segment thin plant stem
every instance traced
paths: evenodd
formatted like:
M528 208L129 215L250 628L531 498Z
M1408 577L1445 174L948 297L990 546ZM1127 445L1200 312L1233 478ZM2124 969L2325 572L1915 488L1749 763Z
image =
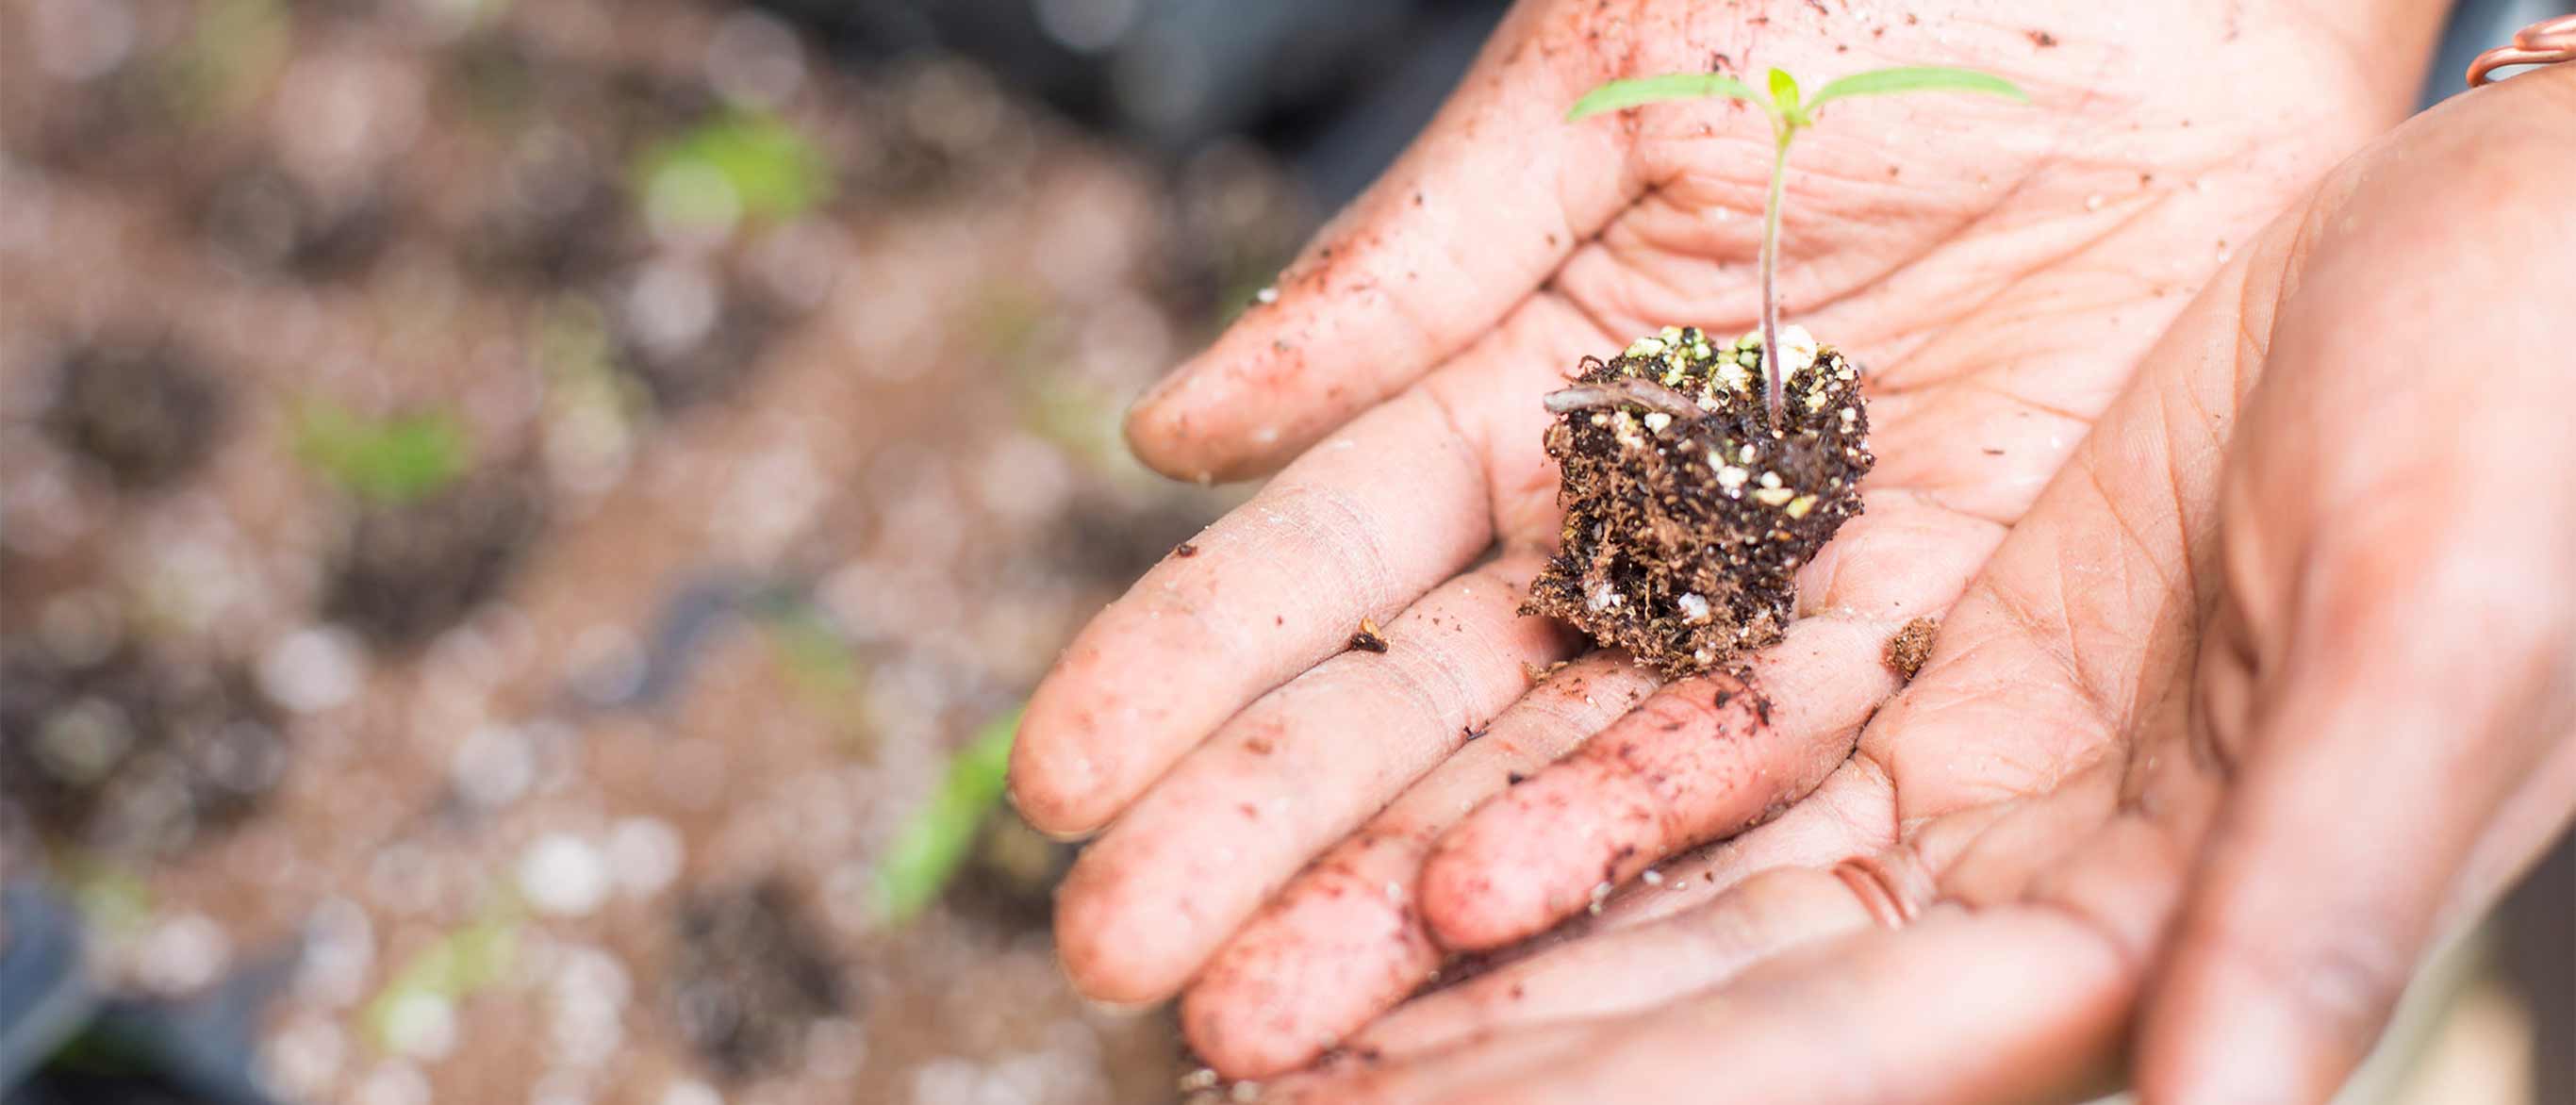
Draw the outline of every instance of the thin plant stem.
M1776 271L1781 225L1786 161L1795 127L1785 121L1774 123L1777 133L1775 158L1771 176L1759 262L1762 302L1762 361L1765 377L1766 410L1774 427L1783 426L1785 382L1778 333L1779 313L1776 290Z

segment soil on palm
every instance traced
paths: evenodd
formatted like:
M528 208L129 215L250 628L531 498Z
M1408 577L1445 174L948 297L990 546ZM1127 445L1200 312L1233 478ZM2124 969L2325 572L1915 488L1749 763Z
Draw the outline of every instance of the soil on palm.
M1859 366L1790 326L1781 332L1787 376L1783 415L1775 425L1764 398L1763 346L1758 332L1727 343L1692 328L1670 328L1641 340L1607 363L1588 357L1575 385L1547 397L1559 419L1547 429L1546 450L1562 469L1563 546L1532 586L1525 611L1570 621L1604 646L1621 648L1672 677L1701 673L1780 639L1794 611L1796 573L1862 505L1856 484L1872 465Z

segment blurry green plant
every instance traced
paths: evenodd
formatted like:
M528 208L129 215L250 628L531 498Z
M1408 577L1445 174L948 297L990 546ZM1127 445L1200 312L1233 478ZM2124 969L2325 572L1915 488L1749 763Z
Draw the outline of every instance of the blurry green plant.
M1019 707L983 726L951 760L942 785L923 809L904 825L880 861L876 873L876 909L879 920L890 928L907 924L941 896L965 860L983 823L1002 804L1010 752L1023 712Z
M202 123L229 117L255 101L286 63L293 44L290 16L282 0L213 0L197 6L187 38L170 55L160 75L172 109L180 118Z
M1942 67L1901 67L1862 72L1833 80L1803 101L1797 80L1776 66L1768 71L1768 96L1734 77L1719 73L1681 73L1612 81L1598 86L1579 99L1568 112L1569 123L1597 114L1671 100L1716 97L1749 101L1762 110L1772 126L1774 151L1759 258L1766 403L1773 420L1782 416L1785 381L1777 336L1778 314L1775 279L1787 158L1797 132L1815 125L1820 109L1834 100L1852 97L1935 91L1984 93L2026 102L2027 94L2007 80L1977 71Z
M434 411L377 419L366 418L329 401L315 400L300 404L295 412L297 455L349 492L379 505L402 505L433 495L461 478L471 464L469 437L461 421L449 411Z
M405 961L363 1008L360 1019L367 1039L380 1051L397 1051L397 1019L407 1000L426 996L454 1003L505 979L516 957L521 924L519 907L506 899L485 909L483 915L464 927L446 933Z
M141 930L153 913L153 896L149 886L136 870L90 852L66 847L55 851L50 858L50 865L67 887L73 903L89 930L118 941Z
M823 611L799 599L759 611L755 621L799 698L822 716L853 751L864 753L872 751L871 730L866 714L867 689L861 675L865 664L858 650Z
M819 148L799 131L774 115L738 109L714 116L643 151L633 170L634 187L654 215L694 227L726 226L738 215L771 220L793 219L830 197L835 188L831 166Z
M860 657L823 614L807 606L797 605L769 612L760 620L791 678L803 691L817 696L836 699L859 694Z

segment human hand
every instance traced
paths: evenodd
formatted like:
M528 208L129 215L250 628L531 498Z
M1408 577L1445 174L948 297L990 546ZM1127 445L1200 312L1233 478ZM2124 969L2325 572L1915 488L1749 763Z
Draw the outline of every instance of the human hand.
M1253 474L1306 449L1259 497L1157 568L1083 633L1032 701L1014 754L1014 797L1033 824L1063 834L1119 823L1088 851L1060 895L1058 932L1067 969L1085 993L1116 1001L1171 995L1303 865L1437 765L1381 822L1315 867L1208 972L1184 1012L1195 1045L1230 1074L1291 1066L1419 984L1438 959L1426 923L1455 946L1492 946L1538 930L1666 852L1736 830L1804 793L1845 759L1862 720L1896 682L1877 662L1879 643L1904 620L1944 608L2059 465L2183 300L2279 203L2404 109L2433 13L2353 4L2319 19L2293 7L2213 3L2151 21L2024 0L1868 19L1801 4L1717 8L1675 0L1600 3L1527 3L1506 22L1457 97L1400 163L1283 276L1277 293L1138 407L1129 424L1138 452L1167 473L1210 478ZM1673 320L1748 327L1766 137L1750 110L1711 103L1657 107L1578 127L1559 121L1576 95L1609 76L1705 67L1714 56L1828 76L1896 61L1997 70L2034 94L2035 108L1952 100L1861 104L1798 149L1780 285L1802 322L1874 366L1869 510L1804 573L1801 626L1751 664L1762 693L1712 713L1708 681L1670 686L1595 748L1513 793L1562 794L1572 823L1622 821L1638 833L1529 839L1535 820L1485 817L1497 864L1453 848L1452 878L1409 896L1428 841L1478 801L1610 723L1650 685L1606 658L1565 670L1529 698L1524 668L1572 655L1575 640L1513 609L1558 525L1538 399L1573 362ZM1336 655L1364 617L1386 622L1391 653Z
M2270 229L2189 308L1954 609L1928 667L1869 724L1855 757L1798 807L1613 909L1587 934L1415 1002L1362 1032L1346 1066L1278 1084L1266 1099L1354 1102L1683 1100L1914 1103L2057 1099L2104 1089L2128 1048L2145 1101L2325 1101L2367 1052L2429 943L2485 909L2576 812L2576 489L2559 475L2576 462L2566 414L2576 395L2565 330L2576 252L2563 183L2576 166L2576 66L2520 77L2430 111L2356 159Z

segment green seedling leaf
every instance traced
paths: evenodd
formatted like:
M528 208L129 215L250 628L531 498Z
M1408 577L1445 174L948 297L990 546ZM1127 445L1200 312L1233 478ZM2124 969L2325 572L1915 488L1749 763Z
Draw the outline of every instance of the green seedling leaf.
M1757 264L1762 298L1760 330L1765 351L1779 350L1779 305L1776 290L1776 273L1788 157L1795 135L1816 122L1816 113L1826 104L1838 98L1922 91L1956 91L1995 94L2026 103L2028 97L2009 81L1980 72L1946 67L1900 67L1854 74L1829 82L1810 100L1802 100L1797 80L1775 66L1766 75L1771 98L1767 102L1739 81L1716 74L1677 74L1615 81L1599 86L1578 101L1569 112L1569 121L1599 112L1668 99L1719 94L1761 103L1773 127L1774 153ZM1775 421L1784 415L1784 383L1780 358L1765 353L1765 406Z
M979 828L1002 802L1011 747L1023 712L1015 709L985 725L951 761L941 787L928 804L901 829L876 869L876 903L879 919L889 926L903 926L938 899L966 858Z
M1577 101L1568 112L1568 122L1594 115L1658 102L1716 96L1765 104L1761 95L1737 78L1717 73L1684 73L1611 81L1597 87Z
M304 404L297 412L297 454L347 491L373 502L395 505L417 501L447 487L466 472L472 459L468 435L460 420L448 412L438 411L380 419L367 419L335 404L319 401Z
M1951 91L1997 95L2020 102L2027 102L2028 95L2008 80L1978 71L1943 67L1900 67L1863 72L1836 79L1822 88L1806 106L1811 114L1832 100L1851 97L1929 91Z
M1794 78L1784 70L1774 67L1768 71L1768 83L1773 103L1782 115L1791 119L1802 120L1806 117L1801 105L1800 89Z
M659 214L688 224L722 224L736 214L767 219L790 219L805 212L829 197L835 187L830 165L820 150L799 131L773 115L744 111L718 115L648 149L638 160L635 172L636 189Z

